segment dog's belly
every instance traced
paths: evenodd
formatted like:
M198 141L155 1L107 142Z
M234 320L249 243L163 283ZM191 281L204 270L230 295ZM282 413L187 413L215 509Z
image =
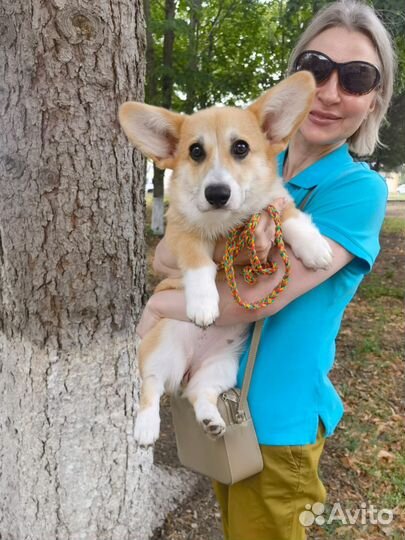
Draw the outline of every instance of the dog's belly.
M248 326L244 324L229 326L211 326L205 329L192 325L192 332L188 326L187 330L188 334L185 332L184 338L187 342L186 347L190 352L188 356L189 364L192 370L196 369L202 363L212 358L219 358L225 354L228 355L239 356L247 337L247 332ZM190 326L190 322L185 324Z
M249 325L241 324L230 326L211 326L205 329L200 328L190 322L171 320L165 320L165 337L171 336L170 344L168 338L164 341L168 346L165 350L171 349L169 363L159 361L160 367L155 367L165 374L167 392L171 393L177 389L183 376L186 372L189 378L195 374L203 364L225 361L235 359L235 379L237 370L237 361L241 353L248 334Z

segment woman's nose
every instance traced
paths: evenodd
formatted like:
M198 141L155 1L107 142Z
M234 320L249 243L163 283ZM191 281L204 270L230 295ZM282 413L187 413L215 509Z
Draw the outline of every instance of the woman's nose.
M338 102L340 99L340 90L339 79L337 70L334 70L328 79L324 82L319 85L317 91L317 95L319 99L325 103L325 105L329 105Z

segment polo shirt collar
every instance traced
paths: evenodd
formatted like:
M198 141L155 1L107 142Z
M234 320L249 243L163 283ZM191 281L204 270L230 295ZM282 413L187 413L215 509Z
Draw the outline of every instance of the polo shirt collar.
M338 167L341 167L344 163L348 163L352 162L352 158L349 153L348 144L344 144L328 154L299 173L288 181L288 184L292 184L298 187L309 189L318 186L326 176L329 170L334 170ZM278 164L278 174L282 177L284 161L285 160L287 149L277 156Z

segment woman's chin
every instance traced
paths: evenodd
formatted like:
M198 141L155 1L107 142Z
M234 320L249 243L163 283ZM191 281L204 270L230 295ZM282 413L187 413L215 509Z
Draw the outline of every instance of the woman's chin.
M312 146L317 146L334 145L340 142L344 142L346 140L346 136L339 130L331 129L326 129L326 127L322 127L314 125L305 125L300 129L300 133L304 139L306 143Z

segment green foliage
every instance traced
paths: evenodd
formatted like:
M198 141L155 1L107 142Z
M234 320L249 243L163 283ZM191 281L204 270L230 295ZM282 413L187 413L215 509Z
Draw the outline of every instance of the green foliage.
M369 2L376 9L378 13L392 37L394 45L396 49L398 65L398 69L395 87L395 94L405 93L405 23L404 0L373 0Z
M377 148L372 158L378 165L377 169L382 169L388 171L395 169L405 162L405 89L402 94L398 94L393 96L392 102L387 116L386 123L382 128L380 134L380 138L384 145Z
M405 162L405 19L404 4L403 0L374 0L371 3L378 12L391 35L393 40L397 55L397 63L398 65L393 99L387 116L387 120L381 131L380 136L384 146L378 148L374 154L372 160L376 162L379 169L383 169L387 171L395 169Z
M153 37L155 57L154 74L158 82L149 100L154 103L162 103L161 88L162 77L169 74L174 81L172 105L173 109L187 112L219 103L226 105L247 103L283 78L287 69L288 58L294 45L308 22L319 9L330 2L323 0L214 0L209 2L201 0L177 0L175 20L170 22L165 20L164 4L162 0L149 0L150 14L149 29ZM381 137L387 147L378 149L373 159L381 168L392 169L405 162L405 15L403 11L403 0L368 0L376 9L391 33L396 46L399 66L394 101ZM175 34L173 63L172 67L163 67L163 37L169 23Z
M177 110L191 110L219 103L231 105L237 103L246 103L277 82L285 75L289 54L296 40L313 13L314 2L309 0L301 2L297 0L214 0L206 3L196 0L179 0L173 27L175 31L175 50L172 74L175 82L173 108ZM150 29L153 35L157 59L162 57L163 35L167 26L164 16L164 8L160 1L151 0L151 12ZM156 62L156 76L160 81L165 73L161 63Z
M284 77L287 72L288 62L290 54L304 29L318 9L319 9L328 2L321 0L317 2L305 0L304 1L294 0L275 0L267 3L267 23L270 29L269 54L269 63L266 67L263 87L270 87L278 82Z

